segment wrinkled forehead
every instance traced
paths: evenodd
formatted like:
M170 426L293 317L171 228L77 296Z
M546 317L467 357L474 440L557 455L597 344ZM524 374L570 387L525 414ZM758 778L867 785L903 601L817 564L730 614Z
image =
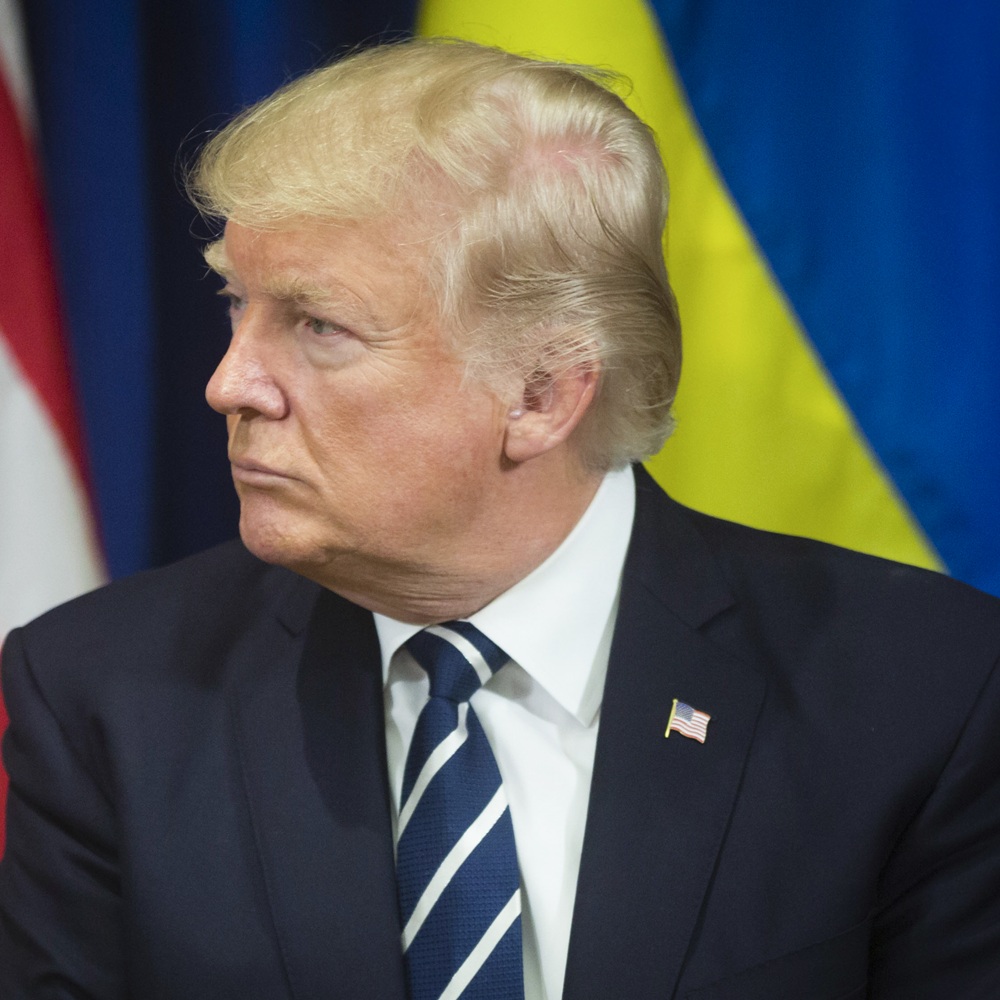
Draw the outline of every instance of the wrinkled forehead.
M257 230L229 221L224 236L204 249L205 262L226 281L234 294L252 299L261 296L328 318L332 316L376 330L387 330L416 321L440 331L449 342L430 250L426 242L412 237L405 228L354 221L350 223L309 220L293 226Z
M411 186L411 204L402 208L393 203L377 214L351 215L297 214L274 219L245 213L225 219L222 237L208 244L203 250L206 263L215 271L225 274L232 263L226 244L226 234L234 226L251 233L284 235L288 242L297 241L313 249L323 245L335 246L346 242L371 248L375 251L417 263L428 260L436 255L442 243L459 225L465 207L451 193L442 191L440 185L422 179Z
M225 278L235 277L243 262L252 258L258 266L275 270L293 269L303 272L336 260L358 260L392 273L427 274L438 242L415 218L398 217L375 219L329 219L307 218L288 220L279 225L256 225L227 220L222 237L204 247L203 256L209 268Z

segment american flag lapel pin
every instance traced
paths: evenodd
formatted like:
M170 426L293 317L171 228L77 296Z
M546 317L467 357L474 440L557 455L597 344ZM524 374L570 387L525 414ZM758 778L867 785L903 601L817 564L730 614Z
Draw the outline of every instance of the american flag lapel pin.
M667 726L664 735L667 739L673 731L704 744L707 734L707 726L712 717L706 713L693 708L689 705L675 698L672 707Z

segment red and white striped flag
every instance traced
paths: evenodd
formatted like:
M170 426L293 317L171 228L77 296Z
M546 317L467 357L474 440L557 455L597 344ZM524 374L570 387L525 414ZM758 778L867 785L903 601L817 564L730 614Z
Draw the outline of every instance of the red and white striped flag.
M105 575L87 489L81 434L68 365L32 143L33 126L29 79L21 21L15 0L0 0L0 645L8 631L53 606L101 583ZM5 783L0 772L0 807ZM5 722L0 704L0 731Z
M674 699L672 709L664 735L669 738L670 732L675 732L704 744L707 737L707 727L712 717L705 712L695 709L684 702Z

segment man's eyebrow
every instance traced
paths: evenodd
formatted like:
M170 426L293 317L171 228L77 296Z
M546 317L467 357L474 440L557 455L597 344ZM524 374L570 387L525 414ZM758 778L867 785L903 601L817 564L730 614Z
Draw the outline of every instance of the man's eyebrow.
M232 274L232 266L226 253L224 239L219 239L205 247L203 251L203 258L210 269L224 278L229 278Z
M301 276L276 274L270 276L262 282L262 290L273 299L302 306L314 306L331 307L337 305L350 305L356 309L361 306L367 315L371 310L356 296L345 289L338 294L338 288L315 282ZM236 280L235 270L226 252L224 240L220 239L208 245L202 253L209 268L227 281Z
M262 282L263 290L272 298L280 301L305 305L329 305L339 300L333 289L297 276L286 276L278 274L270 276Z

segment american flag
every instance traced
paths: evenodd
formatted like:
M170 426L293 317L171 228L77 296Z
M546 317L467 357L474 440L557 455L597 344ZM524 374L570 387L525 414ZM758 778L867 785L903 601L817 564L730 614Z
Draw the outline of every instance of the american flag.
M677 732L686 737L694 739L704 744L707 734L707 726L711 716L704 712L694 709L689 705L674 698L673 706L667 728L664 735L668 738L671 731Z

